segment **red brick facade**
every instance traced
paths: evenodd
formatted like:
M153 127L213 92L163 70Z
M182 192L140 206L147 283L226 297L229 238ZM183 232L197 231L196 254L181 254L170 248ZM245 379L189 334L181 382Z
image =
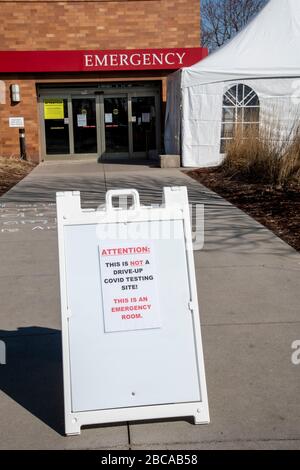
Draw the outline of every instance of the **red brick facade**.
M2 22L0 30L0 50L87 50L183 47L196 47L200 45L200 0L90 0L64 1L48 0L44 2L35 0L4 2L0 0L0 14ZM149 74L134 72L118 74L97 73L91 74L46 75L39 74L28 76L20 74L12 76L0 75L0 80L4 81L6 92L6 104L0 103L0 155L6 156L19 155L18 129L8 129L8 116L24 116L26 123L26 136L28 156L34 160L39 160L40 154L39 126L36 91L36 84L40 82L89 81L114 79L119 80L160 78L164 80L166 73L158 72ZM9 88L11 83L19 83L21 92L21 103L11 106Z

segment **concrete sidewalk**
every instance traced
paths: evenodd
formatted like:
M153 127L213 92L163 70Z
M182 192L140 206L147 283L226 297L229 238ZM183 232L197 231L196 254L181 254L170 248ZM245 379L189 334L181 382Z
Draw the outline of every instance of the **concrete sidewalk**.
M74 162L42 164L0 200L0 281L1 313L0 336L7 344L7 365L0 367L0 449L169 449L300 449L300 367L291 363L291 343L300 338L300 256L291 248L249 217L178 170L163 170L141 165L98 164ZM111 425L83 429L79 437L63 437L63 404L57 240L55 220L55 192L61 190L81 190L84 206L94 207L103 202L106 189L132 187L139 189L142 203L161 202L162 187L171 185L187 185L191 202L205 203L205 248L195 253L211 421L209 426L195 426L187 420L171 420L155 422Z

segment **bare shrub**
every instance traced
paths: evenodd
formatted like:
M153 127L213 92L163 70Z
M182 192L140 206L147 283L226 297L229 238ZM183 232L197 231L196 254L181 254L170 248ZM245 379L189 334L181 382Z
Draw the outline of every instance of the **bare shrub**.
M296 184L300 185L300 128L299 125L286 151L283 155L280 160L280 170L278 178L279 185L285 186L291 184Z
M284 130L279 124L274 121L259 127L254 125L245 130L245 127L237 127L233 139L228 141L226 148L226 155L221 168L229 176L236 177L252 183L258 182L272 185L273 186L283 186L300 183L300 127L296 128L296 124L289 132L288 136L284 134Z

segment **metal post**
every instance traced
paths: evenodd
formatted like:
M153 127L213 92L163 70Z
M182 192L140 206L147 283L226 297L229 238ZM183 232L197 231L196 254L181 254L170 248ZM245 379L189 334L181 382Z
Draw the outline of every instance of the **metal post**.
M25 134L25 130L24 128L20 128L19 131L19 135L20 153L20 159L22 160L26 160L26 145Z

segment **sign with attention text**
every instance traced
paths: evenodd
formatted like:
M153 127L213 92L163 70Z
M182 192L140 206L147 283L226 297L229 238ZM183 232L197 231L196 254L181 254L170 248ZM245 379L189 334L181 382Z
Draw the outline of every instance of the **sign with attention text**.
M158 296L157 285L157 278L158 274L155 269L152 240L144 241L142 245L138 243L128 246L128 242L112 240L113 241L106 241L99 246L100 266L101 270L102 292L105 332L158 328L160 324L157 300Z
M75 50L63 51L0 51L0 73L16 72L20 73L39 72L81 72L104 71L148 70L158 70L163 69L176 70L184 67L188 67L202 60L209 54L207 48L195 47L193 48L175 48L153 49L115 50L83 50L79 51Z

